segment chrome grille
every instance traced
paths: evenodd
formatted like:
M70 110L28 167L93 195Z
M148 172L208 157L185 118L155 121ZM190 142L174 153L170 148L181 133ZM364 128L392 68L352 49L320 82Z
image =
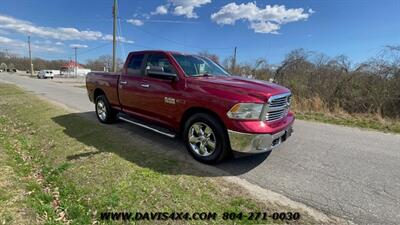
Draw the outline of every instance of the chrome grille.
M264 112L265 110L265 115L264 117L266 121L275 121L281 119L285 117L289 111L289 109L291 101L291 93L287 93L283 94L277 95L270 97L267 103Z

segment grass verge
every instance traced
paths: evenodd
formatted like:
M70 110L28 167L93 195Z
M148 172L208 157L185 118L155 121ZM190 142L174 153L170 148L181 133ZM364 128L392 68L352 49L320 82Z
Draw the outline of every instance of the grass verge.
M300 220L295 221L267 220L263 221L239 220L230 221L222 220L222 212L268 212L295 212L299 210L280 206L271 202L260 202L249 197L248 193L239 187L225 182L219 178L206 176L186 163L174 160L162 154L156 154L142 145L139 140L132 140L126 132L96 123L75 114L71 114L17 88L11 85L0 84L0 150L0 160L7 163L7 173L1 174L0 212L6 212L0 220L8 224L108 224L113 222L100 219L100 213L105 211L126 212L214 212L218 214L217 220L205 221L184 220L170 221L140 221L139 224L188 224L250 224L257 223L322 224L302 211ZM12 202L12 196L23 196ZM10 203L15 210L10 211Z
M384 119L381 119L374 116L366 115L361 115L339 114L319 112L311 112L301 111L295 110L296 118L304 120L320 122L332 124L342 125L346 126L363 128L386 132L395 133L400 133L400 121Z

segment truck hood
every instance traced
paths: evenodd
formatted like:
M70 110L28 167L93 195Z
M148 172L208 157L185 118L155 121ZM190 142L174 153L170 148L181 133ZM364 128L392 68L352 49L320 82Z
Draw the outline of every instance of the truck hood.
M221 76L210 76L208 77L198 77L194 78L199 82L203 84L200 85L209 88L214 88L231 92L238 94L250 96L258 98L263 101L266 101L270 96L280 94L287 93L291 91L284 87L270 82L252 79L236 76L227 76L229 77Z

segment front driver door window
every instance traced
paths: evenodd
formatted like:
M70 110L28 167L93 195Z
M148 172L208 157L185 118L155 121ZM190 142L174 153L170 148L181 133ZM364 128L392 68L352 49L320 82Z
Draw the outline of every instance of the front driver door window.
M176 73L175 70L171 64L166 56L162 54L149 54L146 64L146 68L148 66L158 66L163 68L165 73Z

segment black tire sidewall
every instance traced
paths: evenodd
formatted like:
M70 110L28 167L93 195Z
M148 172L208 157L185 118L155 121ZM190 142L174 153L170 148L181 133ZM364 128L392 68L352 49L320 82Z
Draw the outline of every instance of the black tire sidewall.
M192 156L197 160L209 164L214 164L220 161L227 155L228 147L228 141L225 128L215 117L208 114L203 113L199 113L190 117L185 123L183 135L183 139L187 149ZM196 153L192 150L188 139L188 135L190 127L197 122L201 122L206 124L213 130L216 140L216 148L213 154L206 156L201 156Z
M97 97L95 103L95 107L96 115L98 119L101 123L110 123L114 122L114 117L113 110L107 99L104 95L101 95ZM104 103L106 110L106 118L103 120L99 117L97 109L97 105L99 101L102 101Z

